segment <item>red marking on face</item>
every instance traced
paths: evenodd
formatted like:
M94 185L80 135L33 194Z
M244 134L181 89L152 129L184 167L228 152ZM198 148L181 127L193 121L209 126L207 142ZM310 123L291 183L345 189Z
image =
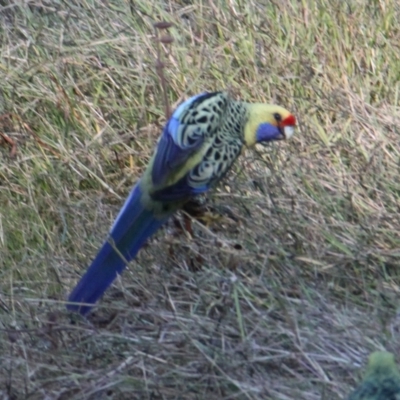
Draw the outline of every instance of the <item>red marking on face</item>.
M281 123L282 126L295 126L296 124L296 118L292 115L290 115L284 119Z

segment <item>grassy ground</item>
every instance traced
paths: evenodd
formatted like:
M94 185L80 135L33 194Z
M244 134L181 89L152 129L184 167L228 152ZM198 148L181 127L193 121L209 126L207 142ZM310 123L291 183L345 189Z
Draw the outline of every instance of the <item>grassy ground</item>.
M217 0L53 1L0 1L0 397L7 399L343 399L356 384L368 353L378 348L400 353L399 322L396 318L400 288L399 77L400 9L395 0L366 1L318 0L291 1ZM127 194L146 164L165 120L160 83L155 70L154 23L162 20L173 22L173 45L167 61L168 95L172 105L200 91L229 88L236 98L277 103L293 111L300 121L296 136L289 142L245 152L223 184L206 199L216 218L205 227L194 220L194 237L179 228L180 216L153 238L122 278L111 288L88 320L70 317L62 303L95 254Z

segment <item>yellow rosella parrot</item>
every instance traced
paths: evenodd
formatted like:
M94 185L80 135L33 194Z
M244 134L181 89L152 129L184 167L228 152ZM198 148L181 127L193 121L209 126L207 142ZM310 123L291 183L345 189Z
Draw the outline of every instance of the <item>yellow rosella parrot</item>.
M395 362L393 354L386 352L378 351L370 354L364 380L355 391L350 394L347 400L400 400L400 374Z
M241 151L243 145L252 146L257 143L286 139L292 136L296 122L295 116L281 106L258 103L254 104L233 100L227 92L201 93L190 98L178 106L166 124L155 151L144 174L132 190L114 223L107 239L94 260L68 298L67 309L86 314L126 266L136 255L147 239L175 212L194 196L204 193L218 182L226 174Z

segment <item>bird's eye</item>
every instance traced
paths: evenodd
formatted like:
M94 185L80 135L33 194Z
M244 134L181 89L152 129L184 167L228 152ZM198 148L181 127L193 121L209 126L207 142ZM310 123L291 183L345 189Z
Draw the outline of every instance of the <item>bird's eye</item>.
M282 119L281 115L278 113L276 113L275 112L274 117L277 122L280 122Z

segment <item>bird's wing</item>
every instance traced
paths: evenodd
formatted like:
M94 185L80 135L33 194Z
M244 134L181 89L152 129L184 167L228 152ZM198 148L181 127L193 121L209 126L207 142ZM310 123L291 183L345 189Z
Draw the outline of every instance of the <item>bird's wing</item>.
M151 176L154 187L162 188L170 179L172 175L176 175L178 169L186 164L186 163L196 152L200 150L207 135L212 135L215 130L220 126L220 122L225 113L229 99L227 93L221 92L216 92L212 93L205 93L197 95L187 100L176 109L167 123L159 141L153 161Z
M175 183L173 185L162 188L152 193L152 199L157 201L164 202L176 202L185 201L191 197L205 192L209 189L209 184L201 187L194 187L189 184L187 180L188 173L185 176Z
M189 197L200 194L205 192L217 182L221 180L228 171L235 160L240 153L243 144L240 138L226 138L223 142L217 137L215 137L207 143L206 150L202 155L201 160L195 163L190 161L189 165L190 167L183 176L172 184L154 191L152 194L152 198L157 201L166 202L173 202L187 199Z

